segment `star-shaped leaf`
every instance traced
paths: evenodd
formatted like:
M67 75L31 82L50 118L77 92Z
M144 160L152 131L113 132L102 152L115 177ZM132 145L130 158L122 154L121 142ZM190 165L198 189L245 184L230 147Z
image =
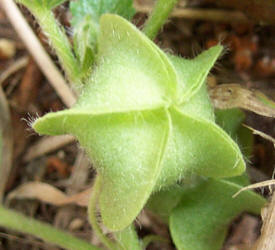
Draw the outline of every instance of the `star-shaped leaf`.
M204 82L207 75L222 50L222 46L216 46L203 53L193 60L188 60L167 55L134 26L124 19L116 15L106 14L101 17L96 67L79 98L78 102L72 109L49 114L37 120L33 125L36 131L43 134L74 134L89 154L94 166L103 178L103 186L100 198L100 207L104 224L112 230L120 230L126 227L132 222L144 205L152 192L173 184L180 179L189 177L195 174L211 177L226 177L238 175L244 171L245 165L240 151L236 143L218 126L214 122L213 109L209 100Z

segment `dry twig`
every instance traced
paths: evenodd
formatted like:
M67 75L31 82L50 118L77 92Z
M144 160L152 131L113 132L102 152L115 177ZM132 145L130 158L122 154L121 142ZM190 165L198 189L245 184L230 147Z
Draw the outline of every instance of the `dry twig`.
M57 93L64 103L68 106L72 106L73 103L75 103L76 99L73 93L69 87L61 74L43 47L19 10L15 3L11 0L5 0L0 2L0 3L5 11L7 16L15 29L25 44L30 53L33 57L39 66L41 70L45 75Z
M267 186L275 185L275 180L269 180L265 181L257 183L252 184L248 186L242 188L236 193L232 196L234 198L240 194L242 192L250 189L259 188Z
M51 185L46 183L40 182L27 182L18 187L7 195L6 203L8 203L13 199L37 199L46 203L58 206L64 206L70 204L75 204L79 206L87 207L89 198L91 192L91 188L86 189L80 192L73 195L68 195Z
M242 108L263 116L275 118L275 103L267 97L258 91L255 91L244 88L238 84L221 84L209 89L209 94L213 104L215 108L222 109L238 108Z
M8 104L5 97L4 93L2 92L2 88L0 85L0 133L2 134L0 140L1 147L0 160L1 158L0 167L0 202L2 200L6 185L10 172L12 165L12 153L13 143L12 128L10 118L10 114ZM1 144L1 140L2 138L2 142Z
M182 8L178 7L174 9L175 10L171 13L171 17L179 18L192 19L206 20L211 21L222 22L226 22L233 23L231 22L245 23L249 22L249 21L243 13L238 11L231 11L216 9L200 9ZM135 7L138 12L145 13L147 14L151 12L153 8L153 5L141 5L136 2L135 3Z
M1 73L0 78L0 85L2 85L5 80L10 76L19 70L25 67L27 67L26 66L28 62L28 57L25 56L18 59L14 62L12 63L10 67L9 67L4 71Z
M44 137L35 144L29 148L26 154L23 159L26 162L30 161L38 157L42 156L46 154L54 151L62 147L75 141L74 137L69 135L64 135L60 136Z
M270 203L265 216L263 219L263 223L262 232L255 249L258 250L274 250L275 248L275 192L274 192Z

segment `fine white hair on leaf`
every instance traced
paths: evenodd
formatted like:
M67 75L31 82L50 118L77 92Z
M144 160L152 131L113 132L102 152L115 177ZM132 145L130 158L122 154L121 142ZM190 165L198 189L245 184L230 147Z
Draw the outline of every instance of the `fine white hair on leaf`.
M175 55L175 53L172 48L163 48L162 50L167 54Z
M240 158L237 158L234 164L233 169L236 168L241 160Z
M26 122L26 123L28 127L27 126L27 131L30 132L30 136L35 135L36 135L36 133L32 127L33 123L39 118L39 116L37 112L35 115L28 113L27 116L27 118L21 118L22 121Z
M135 223L137 226L138 227L141 229L142 227L142 223L140 219L139 218L140 216L144 216L145 215L146 216L145 212L142 210L139 215L135 218Z
M33 122L34 123L39 117L38 113L35 114L35 115L28 113L27 116L27 118L22 118L22 120L26 122L29 128L32 129Z

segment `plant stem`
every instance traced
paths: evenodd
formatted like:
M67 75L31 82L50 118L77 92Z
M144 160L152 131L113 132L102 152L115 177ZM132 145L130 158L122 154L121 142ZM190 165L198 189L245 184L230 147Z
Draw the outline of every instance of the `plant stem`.
M118 241L122 249L141 250L146 249L142 247L142 242L140 242L138 237L137 233L133 224L130 225L130 226L121 231L119 231L114 233L117 241Z
M17 33L20 38L25 45L29 52L32 56L43 73L57 93L63 102L66 106L71 107L75 103L76 99L71 89L68 85L60 71L56 66L46 51L42 46L40 42L35 34L27 22L14 1L15 0L6 0L4 1L0 1L0 5L3 9L7 17L10 21ZM0 84L3 79L3 73L0 78Z
M149 38L153 40L156 36L161 27L163 26L167 19L169 15L178 1L179 0L158 0L154 7L154 8L150 16L146 22L143 31Z
M158 235L148 235L144 237L143 240L143 249L146 249L148 245L152 242L158 242L165 243L169 243L169 240Z
M52 10L46 10L41 8L41 9L36 16L43 30L47 36L50 40L51 46L54 48L61 63L64 68L65 72L71 83L77 85L74 87L79 87L80 83L79 74L80 76L80 70L79 65L74 55L73 56L71 45L65 33L63 28L59 25L53 14Z
M46 8L37 4L33 5L27 1L22 2L31 12L35 17L40 25L43 31L49 39L50 45L54 48L59 59L62 65L67 77L74 88L78 89L81 87L80 74L80 67L72 51L71 45L66 35L64 30L55 18L52 10Z
M92 195L91 195L89 204L88 209L88 215L90 223L93 229L97 236L104 245L110 249L116 249L116 247L114 243L107 237L105 236L100 227L96 216L98 199L100 194L102 181L100 175L98 174L96 178L95 182L93 186Z
M90 244L83 240L77 238L67 233L57 229L45 223L40 222L36 220L25 216L0 206L0 226L2 226L19 232L24 233L30 234L42 239L45 241L55 244L63 248L73 250L99 250L99 248Z

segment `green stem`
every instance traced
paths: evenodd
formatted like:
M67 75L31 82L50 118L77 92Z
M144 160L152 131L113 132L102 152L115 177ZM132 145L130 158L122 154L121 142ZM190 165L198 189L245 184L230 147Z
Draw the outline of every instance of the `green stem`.
M105 236L100 227L98 223L97 216L96 217L97 209L97 205L99 196L101 189L102 181L100 175L98 174L97 176L94 184L93 187L92 195L89 202L88 211L88 215L90 223L93 229L97 236L104 245L110 249L116 249L116 247L114 243L107 237Z
M153 40L156 36L161 27L163 26L167 19L169 15L178 1L179 0L158 0L150 16L146 22L143 31L149 38Z
M146 249L142 247L142 243L139 240L137 233L133 224L121 231L117 232L114 233L117 240L120 246L119 250L120 249L124 249L139 250Z
M77 89L81 88L80 73L80 68L79 64L72 51L72 48L63 28L58 22L54 16L53 12L45 7L39 5L39 3L34 4L28 1L21 1L31 12L35 17L40 25L43 31L49 39L50 45L54 48L68 79L73 87Z
M2 226L19 232L24 233L30 234L42 239L45 241L55 244L63 248L73 250L99 250L99 248L90 244L83 240L77 238L68 233L64 232L53 227L45 223L40 222L36 220L25 216L0 206L0 226Z
M162 237L158 235L148 235L144 237L143 240L143 249L146 249L148 245L152 242L158 242L165 243L169 243L168 239Z

